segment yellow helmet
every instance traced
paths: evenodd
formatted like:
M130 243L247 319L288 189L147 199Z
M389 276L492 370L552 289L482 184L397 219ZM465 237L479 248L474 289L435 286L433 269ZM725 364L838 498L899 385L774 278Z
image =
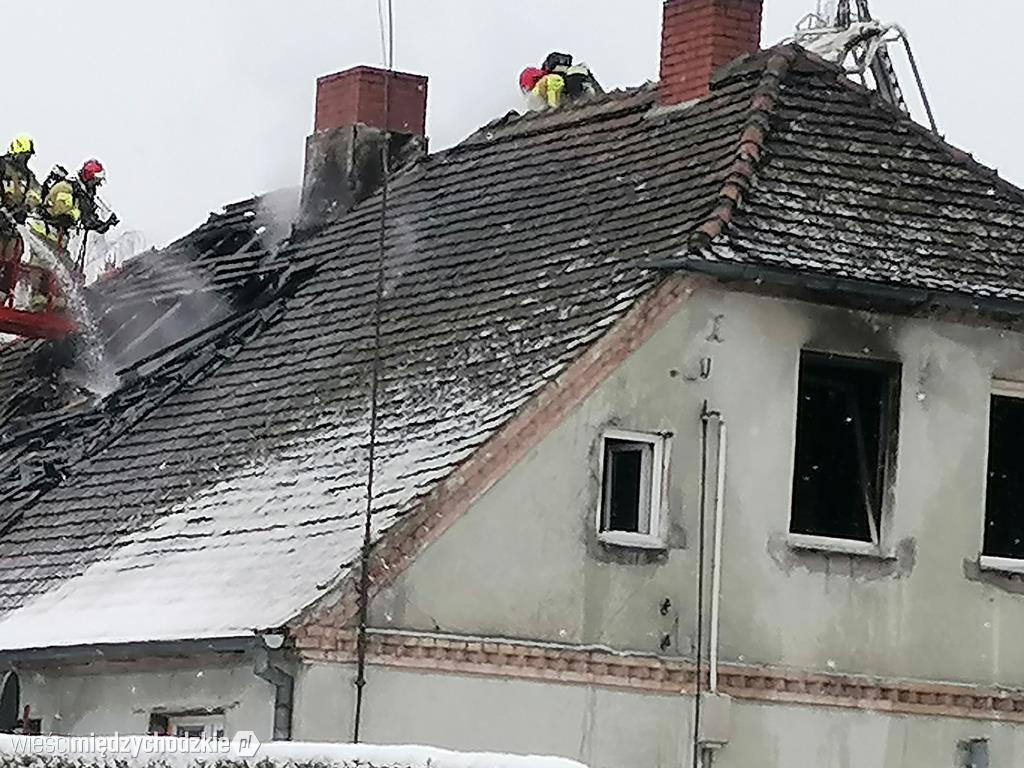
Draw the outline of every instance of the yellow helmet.
M13 155L24 154L34 154L35 150L35 143L33 138L27 134L18 134L12 141L9 148L9 153Z

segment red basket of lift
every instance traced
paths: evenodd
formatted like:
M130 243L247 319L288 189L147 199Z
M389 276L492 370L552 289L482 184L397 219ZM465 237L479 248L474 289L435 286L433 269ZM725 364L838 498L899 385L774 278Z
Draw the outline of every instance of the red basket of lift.
M22 337L57 340L77 331L77 326L62 307L55 306L55 302L62 295L59 282L52 271L43 267L22 262L24 247L23 240L19 237L0 248L0 334L10 334ZM38 295L45 298L45 304L33 301L33 310L16 308L18 285L24 286L26 296Z

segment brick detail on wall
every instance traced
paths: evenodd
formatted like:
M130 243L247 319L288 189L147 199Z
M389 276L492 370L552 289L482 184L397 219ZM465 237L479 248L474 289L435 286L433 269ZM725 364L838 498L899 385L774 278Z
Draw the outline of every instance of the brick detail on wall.
M701 281L695 277L675 275L667 278L640 300L612 329L578 357L558 378L543 389L502 429L469 457L456 471L442 482L407 518L389 531L373 550L370 570L371 594L393 581L407 568L417 554L438 538L483 494L620 366L625 359L664 325ZM347 625L358 610L357 574L354 569L340 584L289 625L292 636L302 637L304 633L329 631Z
M712 77L718 68L742 56L759 50L762 12L762 0L665 0L662 33L661 68L659 98L662 105L675 105L703 97L709 93Z
M375 666L554 683L590 685L655 694L694 694L696 674L692 661L640 655L616 654L608 651L566 646L552 646L515 641L371 632L368 638L367 661ZM743 700L858 709L891 713L1024 723L1024 691L993 689L967 685L886 679L830 673L812 673L751 665L728 664L720 666L720 692ZM301 657L308 662L353 663L356 655L355 631L318 628L294 641Z
M386 70L366 66L362 66L318 78L315 111L315 132L321 132L361 124L384 130L387 116L387 130L421 136L425 135L428 81L426 77L400 72L392 73L387 90L390 103L390 116L385 111L385 87L388 75Z

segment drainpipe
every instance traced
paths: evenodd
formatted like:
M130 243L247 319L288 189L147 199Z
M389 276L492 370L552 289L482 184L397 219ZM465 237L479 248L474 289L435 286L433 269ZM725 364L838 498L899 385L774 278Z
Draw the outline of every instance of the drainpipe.
M724 499L726 464L727 430L726 422L720 413L716 413L719 431L717 476L716 483L715 523L713 546L713 563L711 593L709 684L710 694L718 694L719 633L720 617L721 567L724 519Z
M267 647L256 648L254 672L256 676L272 684L275 689L273 736L273 741L287 741L292 739L292 722L294 679L292 675L271 661L270 653ZM275 636L264 636L264 642L269 644Z

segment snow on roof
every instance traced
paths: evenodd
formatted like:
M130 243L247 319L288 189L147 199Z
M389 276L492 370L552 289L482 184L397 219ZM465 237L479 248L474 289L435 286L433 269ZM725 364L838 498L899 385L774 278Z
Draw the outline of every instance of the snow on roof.
M497 121L446 152L426 159L396 177L389 200L383 301L375 533L381 536L620 318L660 278L653 266L667 260L730 263L759 275L785 269L796 281L881 283L912 298L931 291L1024 302L1024 194L850 83L838 69L793 48L767 50L722 71L709 96L683 109L659 110L650 86L557 111ZM104 414L68 415L0 450L0 576L0 649L115 642L209 638L273 627L304 609L352 569L361 543L380 213L378 197L273 254L297 283L232 320L233 326L167 365L155 363L103 402ZM245 286L264 255L244 248L238 258L215 259L224 284ZM201 240L252 239L244 206L226 223L215 218ZM23 485L24 455L44 447L48 452L39 473ZM113 282L130 295L136 262Z
M361 551L365 489L361 484L340 492L331 483L332 470L339 465L359 466L366 461L363 450L354 449L336 429L320 435L314 447L301 440L272 461L250 463L241 472L199 492L192 498L157 516L155 526L127 533L111 545L111 554L23 607L0 618L0 650L194 639L235 638L282 626L300 607L313 601ZM432 445L413 442L379 466L379 489L394 509L401 509L418 487L400 479L430 457ZM375 520L377 534L392 523L394 512L382 512Z

